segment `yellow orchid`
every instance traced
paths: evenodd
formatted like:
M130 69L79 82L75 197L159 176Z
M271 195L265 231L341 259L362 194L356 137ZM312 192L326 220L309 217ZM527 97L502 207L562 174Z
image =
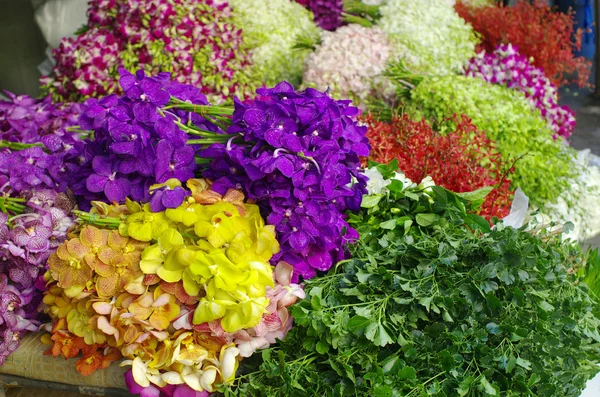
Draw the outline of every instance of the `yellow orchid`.
M149 242L153 240L157 240L164 230L169 228L170 224L164 212L153 213L150 208L149 204L145 203L141 208L141 211L131 214L126 218L125 222L121 223L119 227L119 233L123 236L131 237L142 242Z

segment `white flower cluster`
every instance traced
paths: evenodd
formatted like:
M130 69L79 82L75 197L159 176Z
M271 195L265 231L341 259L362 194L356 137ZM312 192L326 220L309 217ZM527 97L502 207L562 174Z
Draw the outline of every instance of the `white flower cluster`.
M311 13L301 5L290 0L229 0L228 2L234 9L236 22L242 29L246 41L250 48L253 48L253 62L264 76L262 80L268 85L274 85L283 80L287 81L295 85L300 83L306 51L297 50L293 48L300 37L307 36L316 41L320 35L320 31L313 21Z
M376 167L373 167L365 169L364 174L368 179L366 187L368 195L375 195L387 193L387 187L394 179L402 182L403 186L402 190L418 188L429 193L431 192L431 187L436 185L431 177L427 176L418 184L409 179L402 171L396 171L394 175L391 179L384 179L383 176Z
M391 99L394 95L394 89L392 83L382 74L392 53L392 47L385 33L379 28L368 28L358 25L349 25L340 28L333 32L323 32L322 41L315 52L309 55L305 64L303 78L304 84L322 90L330 87L335 98L352 98L360 108L370 96L380 99Z
M378 24L389 36L395 46L397 54L409 70L415 73L444 76L460 72L469 59L474 56L477 40L474 30L455 11L451 1L429 0L390 0L379 9L382 16Z

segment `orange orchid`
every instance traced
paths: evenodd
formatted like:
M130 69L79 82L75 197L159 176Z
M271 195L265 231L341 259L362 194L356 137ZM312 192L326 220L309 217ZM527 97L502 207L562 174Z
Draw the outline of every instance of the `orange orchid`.
M177 303L175 296L165 292L161 287L157 287L153 293L149 291L141 296L129 305L128 310L139 318L148 320L151 326L155 329L161 331L167 329L170 323L179 315L180 307Z
M125 290L126 286L143 275L139 265L141 254L148 244L136 241L136 240L121 236L117 231L110 231L107 237L107 245L101 248L98 253L98 260L93 263L93 269L97 274L95 286L99 296L109 297Z
M101 247L105 246L108 242L108 231L95 228L95 227L87 225L82 228L79 237L71 239L59 246L56 252L51 255L48 261L50 271L53 278L58 281L58 285L63 288L69 288L75 286L84 286L92 277L92 270L98 260L97 255Z
M104 369L108 367L113 361L117 361L122 357L118 350L112 348L108 348L108 353L104 354L103 352L98 350L90 352L83 357L77 361L75 365L77 370L81 375L86 376L90 375L99 369Z
M62 356L66 359L76 357L79 353L86 345L83 338L74 335L66 331L61 330L51 335L51 339L53 343L52 347L45 352L44 355L51 355L54 357Z

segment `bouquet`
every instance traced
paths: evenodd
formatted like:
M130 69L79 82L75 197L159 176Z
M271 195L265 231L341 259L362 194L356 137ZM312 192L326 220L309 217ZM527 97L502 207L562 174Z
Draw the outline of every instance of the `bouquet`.
M547 78L542 70L532 65L531 61L520 54L511 44L498 46L493 53L480 52L470 61L465 71L466 76L478 77L483 79L489 83L501 85L523 92L533 107L538 109L556 136L567 138L572 134L576 123L575 116L568 106L558 106L558 88Z

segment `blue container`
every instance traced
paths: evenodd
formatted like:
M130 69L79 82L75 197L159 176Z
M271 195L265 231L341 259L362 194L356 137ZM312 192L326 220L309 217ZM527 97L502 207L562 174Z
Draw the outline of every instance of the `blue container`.
M555 3L560 11L566 13L571 7L575 12L575 29L584 29L580 51L575 51L575 56L583 56L589 59L593 59L595 54L596 45L594 19L594 0L556 0Z

